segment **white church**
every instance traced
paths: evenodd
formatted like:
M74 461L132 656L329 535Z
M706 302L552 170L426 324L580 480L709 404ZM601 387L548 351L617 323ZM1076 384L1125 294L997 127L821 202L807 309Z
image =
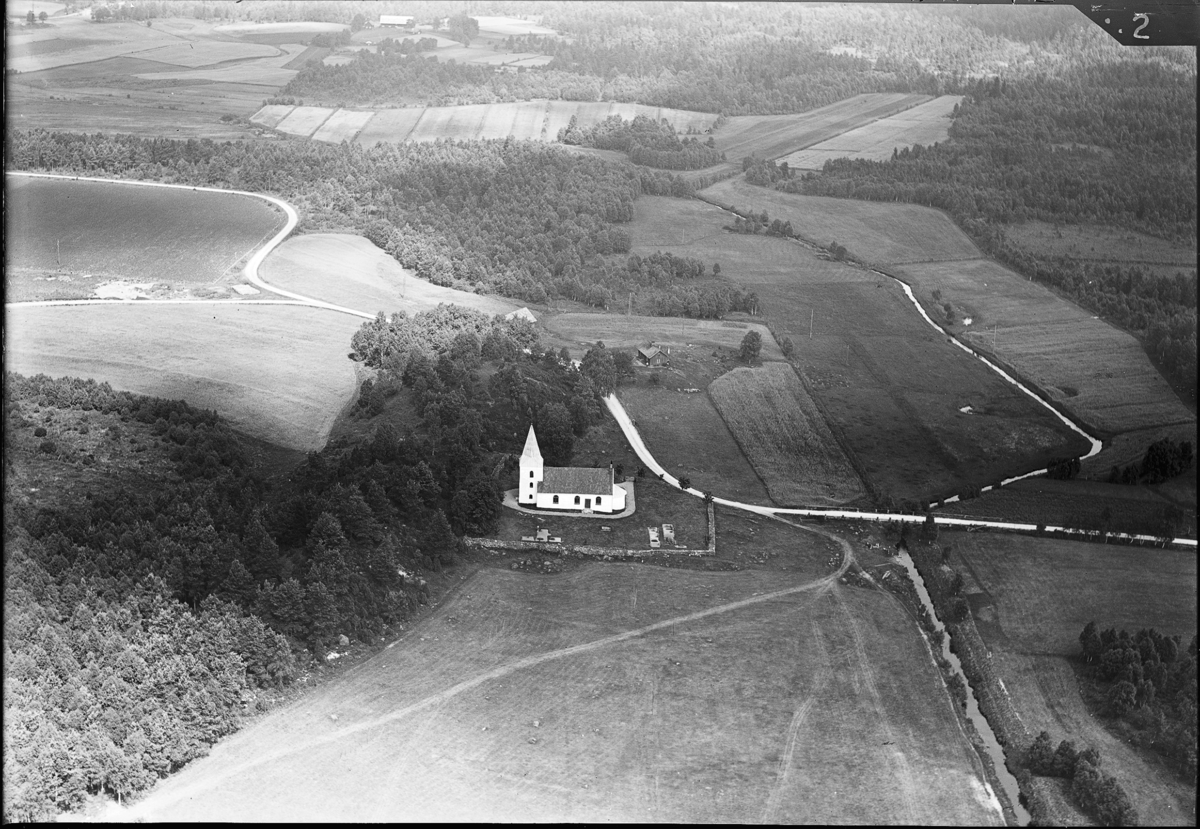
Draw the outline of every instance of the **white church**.
M532 424L520 459L520 477L518 493L518 505L540 509L575 512L612 514L624 512L626 504L626 491L615 483L614 469L554 467L545 467Z

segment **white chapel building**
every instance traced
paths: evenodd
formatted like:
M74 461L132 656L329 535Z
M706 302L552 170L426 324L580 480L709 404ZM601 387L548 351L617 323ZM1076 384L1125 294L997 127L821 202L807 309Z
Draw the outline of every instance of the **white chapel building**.
M624 512L626 504L626 491L616 484L613 469L556 467L545 467L532 424L520 459L518 499L520 505L539 509L610 514Z

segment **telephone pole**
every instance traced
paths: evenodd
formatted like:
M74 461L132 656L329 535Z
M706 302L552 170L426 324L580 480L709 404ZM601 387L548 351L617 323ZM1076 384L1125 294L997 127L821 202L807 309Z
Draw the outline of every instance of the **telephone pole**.
M815 309L810 309L810 333L809 335L811 340L813 333L813 323L815 316Z

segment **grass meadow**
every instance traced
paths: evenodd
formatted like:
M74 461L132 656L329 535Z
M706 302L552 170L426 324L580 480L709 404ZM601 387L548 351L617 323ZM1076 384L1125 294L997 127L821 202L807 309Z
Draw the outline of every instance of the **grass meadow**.
M1045 257L1064 257L1086 261L1124 262L1163 267L1171 274L1173 269L1195 272L1197 264L1197 252L1138 232L1096 225L1065 225L1055 226L1041 221L1028 221L1021 224L1008 225L1004 230L1010 241L1033 254Z
M743 451L767 486L774 501L781 505L835 506L853 501L865 494L860 480L813 401L790 365L776 361L754 368L738 368L720 377L709 386L709 395Z
M976 758L961 730L949 696L914 624L889 597L777 571L715 573L589 561L546 576L486 567L459 585L440 608L380 655L244 728L152 791L131 813L151 820L386 820L761 822L947 823L997 825L1001 816L989 805Z
M1036 467L1057 454L1086 451L1086 445L1041 408L927 326L895 282L862 269L824 259L799 244L776 238L725 232L728 214L706 203L662 198L639 198L632 230L635 253L661 250L721 263L722 277L757 293L766 319L777 339L790 338L796 348L791 361L801 374L827 424L860 472L881 494L901 500L945 497L972 485L982 486ZM960 411L970 405L974 414Z
M597 341L603 341L608 348L635 349L652 343L672 349L722 349L736 352L747 333L752 330L758 332L762 338L761 358L765 360L783 360L783 355L768 328L763 324L737 320L711 320L581 312L548 314L540 321L547 330L563 339L574 342L579 356Z
M793 168L821 170L826 160L844 158L882 161L890 158L894 149L901 149L917 144L927 146L948 140L948 130L953 109L964 96L945 95L925 102L904 111L855 128L783 158Z
M352 142L361 130L371 118L373 113L365 111L358 111L339 109L324 122L316 131L312 137L316 140L337 144L344 140Z
M1023 723L1033 735L1047 729L1055 741L1068 738L1100 750L1106 772L1118 778L1137 808L1141 825L1180 825L1194 823L1195 789L1178 782L1153 759L1147 759L1111 733L1085 708L1071 661L1079 652L1078 635L1088 622L1132 631L1152 627L1165 634L1180 634L1185 643L1197 632L1196 557L1194 553L1095 544L1003 534L949 533L941 538L955 549L953 565L966 576L979 629L992 652L993 663Z
M221 280L283 226L285 217L281 210L261 200L247 196L180 189L6 175L8 205L6 288L24 300L59 297L63 289L56 278L67 277L83 280L117 278L189 286L211 285Z
M291 237L270 253L260 268L260 277L272 286L371 314L383 311L389 315L402 310L410 315L433 308L442 303L450 303L492 314L506 313L519 307L510 301L432 284L400 266L394 259L365 238L349 234L318 233Z
M193 406L215 410L238 430L286 448L312 452L323 447L335 419L355 394L354 364L347 358L351 337L362 319L319 309L249 303L207 304L123 304L104 305L6 308L6 369L29 375L70 376L94 379L136 393L187 401Z

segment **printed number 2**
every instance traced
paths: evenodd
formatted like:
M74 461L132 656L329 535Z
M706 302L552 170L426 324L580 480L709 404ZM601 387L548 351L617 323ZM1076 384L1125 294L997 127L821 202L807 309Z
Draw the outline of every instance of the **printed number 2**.
M1138 39L1149 39L1148 35L1138 34L1149 25L1149 16L1143 13L1133 14L1133 21L1135 22L1140 18L1142 22L1135 30L1132 36Z

